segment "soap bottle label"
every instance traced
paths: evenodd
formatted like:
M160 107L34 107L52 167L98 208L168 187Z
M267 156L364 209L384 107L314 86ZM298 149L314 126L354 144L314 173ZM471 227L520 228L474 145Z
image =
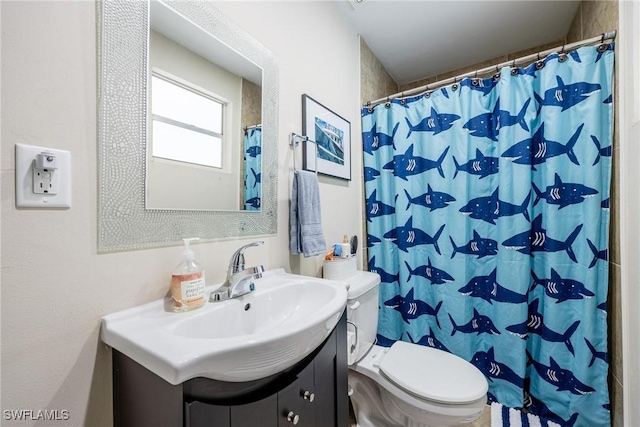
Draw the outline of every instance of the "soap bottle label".
M198 307L204 304L205 300L205 281L204 272L196 272L198 273L179 275L173 275L171 286L173 299L180 302L184 305L190 308Z

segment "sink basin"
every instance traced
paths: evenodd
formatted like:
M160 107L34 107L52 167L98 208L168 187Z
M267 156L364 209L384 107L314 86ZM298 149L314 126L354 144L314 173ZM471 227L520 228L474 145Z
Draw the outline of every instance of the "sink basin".
M175 386L196 376L231 382L251 381L267 377L294 365L318 347L335 327L346 305L347 294L346 283L290 274L281 269L266 271L262 278L255 282L255 291L242 297L215 303L206 303L204 307L187 313L170 313L165 311L162 299L103 317L102 328L102 341L134 360ZM207 295L213 288L207 290Z

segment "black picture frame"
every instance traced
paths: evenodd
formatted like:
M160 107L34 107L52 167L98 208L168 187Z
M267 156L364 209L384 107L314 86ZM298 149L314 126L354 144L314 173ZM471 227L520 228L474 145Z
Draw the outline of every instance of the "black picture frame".
M306 94L302 94L302 132L307 138L303 145L303 169L346 180L351 180L351 133L350 122L345 119Z

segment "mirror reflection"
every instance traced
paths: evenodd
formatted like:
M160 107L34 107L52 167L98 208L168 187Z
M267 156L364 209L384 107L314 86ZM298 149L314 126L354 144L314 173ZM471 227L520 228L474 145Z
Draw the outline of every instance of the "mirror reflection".
M244 180L243 197L245 210L259 210L261 203L261 187L262 141L262 130L260 125L246 128L244 135L244 159L243 163L244 169Z
M150 1L150 15L148 88L147 149L145 203L146 209L185 210L260 210L261 203L262 145L262 69L165 5L157 1Z

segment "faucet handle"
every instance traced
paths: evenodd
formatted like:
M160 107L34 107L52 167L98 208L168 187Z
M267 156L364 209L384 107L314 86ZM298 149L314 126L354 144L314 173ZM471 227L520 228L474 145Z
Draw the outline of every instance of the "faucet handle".
M262 278L262 273L264 273L265 269L263 265L259 265L257 266L248 268L247 270L248 274L253 275L255 279L259 279Z
M228 291L221 291L215 292L216 291L212 292L211 293L209 297L209 302L218 302L222 301L227 300L229 296Z
M262 264L254 267L250 267L233 275L227 286L223 285L222 290L215 291L210 294L210 302L216 302L225 300L231 298L239 297L255 290L255 286L254 281L261 278L265 270Z
M234 252L230 260L228 276L243 270L245 269L245 261L244 252L247 248L255 246L260 246L264 244L264 241L257 241L243 246Z

